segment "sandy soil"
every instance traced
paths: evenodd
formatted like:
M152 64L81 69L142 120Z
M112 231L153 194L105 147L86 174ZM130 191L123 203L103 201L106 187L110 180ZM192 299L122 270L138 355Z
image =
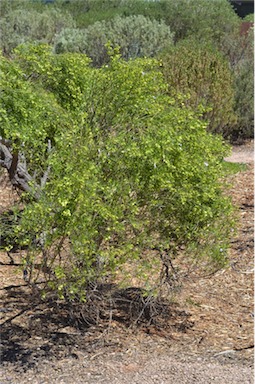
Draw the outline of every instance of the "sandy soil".
M111 383L115 384L136 383L153 384L174 383L178 384L213 383L222 384L253 383L253 356L254 350L253 327L254 312L253 305L253 270L254 232L253 223L254 213L253 190L253 143L251 142L233 149L232 155L228 160L248 163L247 170L230 177L233 186L229 192L239 212L239 226L237 234L233 238L230 253L230 267L220 271L211 276L194 276L184 281L183 288L171 308L171 315L166 321L155 326L148 326L144 324L139 328L127 328L127 323L116 320L89 326L85 329L77 328L68 317L66 309L55 301L46 305L38 297L37 292L28 290L24 283L19 265L21 255L12 253L12 261L5 252L0 252L0 314L2 327L1 336L1 359L0 384L47 383L78 383ZM12 202L15 197L14 193L2 178L0 210L6 209Z
M232 152L230 156L224 159L227 161L231 162L248 163L252 163L254 160L254 141L252 140L253 141L249 141L242 145L237 145L232 148Z

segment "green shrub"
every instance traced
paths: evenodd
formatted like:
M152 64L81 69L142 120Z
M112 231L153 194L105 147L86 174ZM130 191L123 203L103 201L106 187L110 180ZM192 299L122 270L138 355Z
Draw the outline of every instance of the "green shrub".
M55 35L59 33L63 28L74 27L75 23L70 14L61 12L50 8L43 11L42 13L35 10L30 10L18 9L12 10L3 17L0 21L0 47L5 54L10 54L15 47L26 42L30 42L37 41L51 44L53 42Z
M249 139L254 137L254 86L253 63L251 62L247 62L242 65L239 71L235 73L235 111L238 117L237 122L232 128L231 132L231 136L232 140L245 139Z
M194 1L186 0L163 0L161 6L164 10L165 16L162 15L164 20L174 33L176 41L182 40L188 38L195 38L200 41L213 42L218 47L226 34L228 35L239 23L239 19L229 2L226 0L198 0Z
M143 286L160 263L164 277L171 284L171 264L178 265L178 256L186 254L188 264L191 256L204 264L208 262L214 268L224 265L226 261L228 241L232 225L230 200L223 195L221 180L222 161L227 149L220 138L207 133L205 123L201 122L196 111L166 95L167 86L159 69L159 63L153 59L121 60L118 55L112 53L109 64L99 69L92 68L86 55L72 54L52 55L49 49L40 47L22 47L16 51L15 61L1 60L1 68L5 76L0 85L5 92L1 92L0 131L2 138L15 140L15 149L30 160L28 165L30 174L50 166L50 174L37 200L32 200L25 206L19 228L25 244L40 242L41 248L31 247L27 259L27 265L31 267L29 279L34 280L33 265L39 262L51 272L47 277L48 284L63 298L85 300L89 283L112 280L126 262L130 262L132 276L137 269ZM46 144L49 138L52 142L52 150L47 153ZM159 282L154 280L153 287Z
M250 14L248 14L244 19L245 22L250 22L254 23L254 13Z
M7 48L9 40L5 40L5 48L10 52L13 46L17 45L15 42L22 43L29 40L26 35L22 35L23 39L17 37L13 27L13 23L11 14L17 14L21 13L21 20L24 25L24 20L30 19L30 24L26 21L28 34L30 34L31 27L38 18L45 14L56 13L59 20L64 17L68 19L72 17L79 29L84 29L98 22L110 22L117 17L123 18L137 16L143 16L152 20L156 20L161 23L164 22L174 34L175 42L190 37L195 37L199 40L204 41L213 41L215 45L219 48L223 39L230 34L234 29L238 28L239 18L235 13L227 0L199 0L195 1L183 0L163 0L159 1L135 0L88 0L56 1L52 4L45 4L39 1L28 1L16 0L12 2L8 1L2 0L0 11L4 25L2 28L4 34L10 35L10 43L12 47ZM70 23L65 24L66 28L74 27ZM40 41L44 38L40 35L39 39ZM51 25L48 25L49 31L51 30ZM34 28L39 32L40 28Z
M98 21L106 20L109 21L118 15L121 17L127 17L137 15L142 15L151 19L155 19L158 21L163 21L169 26L171 31L175 33L175 42L189 37L195 37L200 40L210 40L219 43L224 35L230 33L233 29L239 23L239 19L229 2L226 0L169 0L151 1L143 0L114 0L110 1L96 0L79 2L74 0L69 4L65 6L75 17L80 28L84 28Z
M168 86L169 94L173 96L183 93L186 97L186 104L196 108L202 104L206 110L203 114L203 119L209 122L208 128L210 132L222 134L225 136L229 136L229 126L235 122L234 107L234 95L233 78L228 63L221 53L209 44L202 44L194 40L188 40L179 43L173 48L165 52L162 56L162 70Z
M39 0L17 0L13 1L7 0L1 0L0 15L3 16L13 11L20 10L24 10L29 12L32 11L37 11L41 13L42 12L47 8L49 8L48 6L43 3L43 1ZM59 8L57 7L61 5L62 0L55 2L54 7L55 8Z
M224 34L229 34L236 22L238 22L238 17L227 0L162 0L158 1L136 0L82 0L73 0L63 4L62 7L70 12L77 22L78 28L86 28L98 21L109 21L117 16L124 17L142 15L151 19L155 19L159 21L165 21L166 23L175 34L176 41L189 37L197 36L198 39L211 39L219 41Z
M1 138L10 140L13 144L13 149L21 145L21 140L23 144L22 154L25 158L25 163L29 173L34 174L34 181L40 183L47 163L47 156L48 140L51 140L53 144L58 131L68 122L68 117L64 110L60 106L53 93L43 91L42 86L34 85L19 66L14 62L1 56L0 65L0 84L2 92L0 92L0 120L1 124L0 133ZM27 72L31 71L30 74L31 78L38 76L38 71L45 71L48 77L52 71L49 47L41 46L35 49L36 55L24 48L24 56L26 54L26 61L29 65ZM19 59L22 64L22 54Z
M87 32L85 29L71 28L66 28L61 31L61 33L57 35L54 43L54 47L55 53L74 52L78 53L82 53L85 52L87 43Z
M230 131L231 140L240 140L249 138L253 138L254 134L254 44L253 35L254 29L252 28L245 34L241 35L240 30L229 36L224 43L222 49L230 64L234 79L235 99L234 109L237 116L236 124L232 125Z
M65 5L66 9L74 16L78 27L82 29L86 28L91 25L99 21L109 21L117 16L123 16L123 13L126 8L125 1L121 0L106 0L108 1L100 0L85 0L81 2L80 0L73 0L70 3Z
M172 34L169 28L164 23L148 19L140 15L138 16L132 16L124 18L117 17L110 21L97 22L89 27L85 30L63 30L60 35L56 38L55 45L55 51L58 53L69 51L76 52L83 52L92 58L94 66L100 66L107 61L107 51L106 44L109 40L115 46L119 46L122 57L127 60L131 58L144 57L150 57L154 56L164 48L172 43Z

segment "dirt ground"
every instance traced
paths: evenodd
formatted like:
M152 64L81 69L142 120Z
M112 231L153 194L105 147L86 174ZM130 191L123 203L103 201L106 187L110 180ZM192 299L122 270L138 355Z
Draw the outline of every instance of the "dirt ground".
M170 309L170 315L164 324L128 328L125 323L114 319L105 323L91 324L86 328L79 328L68 316L68 310L55 300L46 304L40 298L36 290L32 291L27 288L22 275L20 254L14 253L10 257L4 252L0 252L0 294L1 352L0 384L45 383L117 383L162 383L210 383L224 384L253 383L253 363L254 349L253 326L254 322L253 291L254 264L253 260L254 240L253 141L233 148L233 152L228 161L247 163L247 170L229 177L232 184L230 191L234 204L238 207L239 221L238 231L233 237L229 256L231 265L213 275L198 278L195 274L184 281L182 290L176 297ZM17 196L7 183L5 177L1 176L1 186L0 213L11 205Z

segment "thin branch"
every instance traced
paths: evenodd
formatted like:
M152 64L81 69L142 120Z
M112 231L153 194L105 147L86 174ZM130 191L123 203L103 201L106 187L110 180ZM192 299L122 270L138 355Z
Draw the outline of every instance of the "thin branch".
M51 167L49 166L48 166L41 179L41 189L43 189L48 179L50 171L51 171ZM49 138L48 143L48 149L47 151L49 155L52 150L51 141Z
M51 168L52 167L48 166L45 172L44 173L44 174L41 179L41 189L43 189L49 177L49 175Z

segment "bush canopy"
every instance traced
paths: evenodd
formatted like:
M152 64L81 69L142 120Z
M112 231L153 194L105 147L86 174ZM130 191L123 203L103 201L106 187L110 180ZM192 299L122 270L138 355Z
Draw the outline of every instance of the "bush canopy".
M222 193L222 183L220 179L223 157L228 151L221 138L208 133L206 125L200 118L204 108L194 110L183 102L181 94L177 100L167 94L167 86L162 75L159 62L153 59L137 59L126 62L109 46L110 63L98 69L91 67L89 58L81 54L52 54L50 46L32 45L18 48L12 60L2 57L0 61L1 106L0 110L1 164L9 170L8 165L15 157L16 161L11 168L13 179L18 170L31 176L20 223L15 228L15 233L29 249L25 262L30 274L30 281L36 279L34 265L39 263L42 271L48 271L47 282L63 298L86 300L86 288L90 283L112 278L130 263L129 273L122 273L122 282L128 276L137 272L145 285L157 268L161 268L165 279L171 284L171 263L178 263L178 255L186 255L188 264L193 259L216 268L225 264L229 237L232 225L230 200ZM154 287L157 281L153 278Z

